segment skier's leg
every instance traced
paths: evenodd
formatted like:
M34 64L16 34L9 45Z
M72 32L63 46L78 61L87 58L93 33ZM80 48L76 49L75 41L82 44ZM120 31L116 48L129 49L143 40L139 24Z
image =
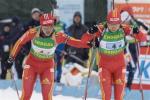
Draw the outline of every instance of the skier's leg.
M30 98L32 94L33 89L37 74L36 73L33 68L34 67L32 67L29 65L25 65L24 68L22 78L22 93L21 100L30 100Z
M127 86L130 90L131 88L132 83L134 76L134 75L136 68L132 68L132 65L130 64L126 67L128 67L128 71L129 73L127 77L127 81L126 88Z
M52 100L53 91L54 77L54 68L49 68L51 69L46 69L41 75L40 73L40 78L42 89L43 100Z
M126 71L125 67L121 67L116 71L114 73L114 90L115 100L123 100L124 93L125 83L125 73Z
M102 96L102 100L110 100L111 96L112 84L112 80L111 76L112 78L110 71L104 68L100 68L99 71L99 77L101 90Z
M62 66L61 59L60 56L57 60L57 69L56 73L57 71L56 80L58 82L60 82L62 71Z
M0 76L0 79L6 79L7 70L5 65L5 61L7 60L2 59L1 62L1 68L2 72Z

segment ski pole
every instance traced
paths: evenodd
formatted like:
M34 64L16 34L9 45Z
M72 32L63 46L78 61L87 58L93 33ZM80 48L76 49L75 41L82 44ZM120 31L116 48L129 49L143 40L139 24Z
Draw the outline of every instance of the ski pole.
M65 51L64 50L62 51L58 49L55 51L58 51L64 54L65 55L67 55L74 59L78 61L84 65L86 65L86 64L83 60L76 56L72 54L69 54Z
M95 56L96 52L95 41L95 35L94 37L94 41L92 43L92 48L91 51L92 51L91 55L92 53L91 57L91 61L89 65L88 77L87 77L85 89L83 100L86 100L87 99L88 89L88 85L90 76L94 65L95 59L96 54Z
M9 70L7 71L9 71L11 75L12 81L14 84L15 88L18 98L18 100L20 100L19 92L17 86L16 82L14 78L14 74L11 69Z
M138 57L137 62L137 66L139 70L139 80L140 90L142 98L142 100L144 100L144 96L142 82L142 72L140 68L139 61L139 56L140 52L139 43L136 43L137 57Z
M84 96L83 100L86 100L88 92L88 86L89 80L93 67L95 60L95 56L92 62L92 66L90 66L88 73L88 75L86 83Z

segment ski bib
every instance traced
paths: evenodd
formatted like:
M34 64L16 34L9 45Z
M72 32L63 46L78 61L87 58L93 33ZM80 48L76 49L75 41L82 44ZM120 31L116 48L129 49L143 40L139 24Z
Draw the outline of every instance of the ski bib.
M100 52L107 55L116 55L120 53L124 50L125 46L125 40L124 36L125 38L123 30L119 29L121 30L119 30L115 32L104 32L103 35L104 33L102 40L100 41L99 52Z
M46 38L39 37L35 37L32 41L31 53L38 58L43 59L48 59L54 57L54 55L56 47L55 41L51 38L50 37Z

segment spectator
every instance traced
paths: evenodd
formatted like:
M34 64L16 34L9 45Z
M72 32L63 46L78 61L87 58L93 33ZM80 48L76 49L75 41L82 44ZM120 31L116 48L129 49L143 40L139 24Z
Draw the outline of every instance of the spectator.
M0 46L1 50L0 48L0 54L1 64L2 72L0 76L1 79L5 79L6 78L7 70L4 68L6 68L4 63L6 63L4 62L8 59L11 48L11 41L10 41L12 37L10 36L12 36L11 33L11 24L9 23L6 24L5 23L2 29L2 33L0 35Z
M40 25L39 20L39 16L40 18L41 13L40 9L36 8L33 8L31 11L31 17L32 17L30 21L26 23L24 27L26 32L27 30L36 26L39 26Z
M87 27L84 25L83 25L81 21L82 21L82 17L80 13L81 12L75 12L74 16L73 17L73 23L67 30L68 35L69 35L77 39L81 39L82 35L87 31ZM74 55L80 58L81 59L86 62L88 59L88 51L90 50L83 48L81 49L66 45L65 50L69 55ZM71 63L76 63L80 64L84 66L82 63L74 59L69 56L66 56L65 59L66 59L66 63L68 63L73 62Z
M12 19L12 31L11 32L13 36L12 37L12 43L14 44L19 38L20 37L21 37L23 32L24 32L23 24L21 22L20 18L16 16L15 15ZM21 61L22 57L22 55L21 57L20 55L16 57L15 62L15 66L19 80L20 79L22 78L23 67L22 69L22 59Z
M55 81L58 82L60 82L62 72L62 68L63 54L62 53L64 49L64 44L59 44L56 49L55 53L56 63L55 77ZM60 21L59 16L60 18L59 11L60 10L54 9L54 16L56 17L55 28L54 26L55 30L56 33L60 31L65 31L65 24L64 23Z
M136 44L131 42L131 44L130 42L127 46L129 47L127 47L125 52L127 53L125 54L130 54L132 59L131 60L127 65L127 70L129 73L127 78L127 82L126 87L130 89L131 89L132 81L133 83L134 74L137 68L137 60L138 62L137 53L138 51L136 49ZM134 25L134 22L131 17L130 14L132 14L132 9L129 7L127 8L122 9L121 14L121 19L124 24L132 25L132 27L138 27Z

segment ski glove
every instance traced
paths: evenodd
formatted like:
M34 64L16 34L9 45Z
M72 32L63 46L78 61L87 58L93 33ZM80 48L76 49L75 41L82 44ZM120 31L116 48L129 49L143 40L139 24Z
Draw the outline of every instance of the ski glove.
M97 32L98 32L98 28L95 24L94 26L89 28L88 32L91 34L93 34Z
M139 31L138 27L134 27L133 30L133 34L138 34L139 32Z
M13 65L14 59L11 57L9 57L7 61L6 60L5 65L6 69L11 69L12 65Z
M87 44L90 48L93 47L93 38L92 40L87 43Z
M94 42L94 39L93 39L86 44L90 47L93 47L95 44L95 47L99 47L99 42L98 37L97 39L96 37Z

